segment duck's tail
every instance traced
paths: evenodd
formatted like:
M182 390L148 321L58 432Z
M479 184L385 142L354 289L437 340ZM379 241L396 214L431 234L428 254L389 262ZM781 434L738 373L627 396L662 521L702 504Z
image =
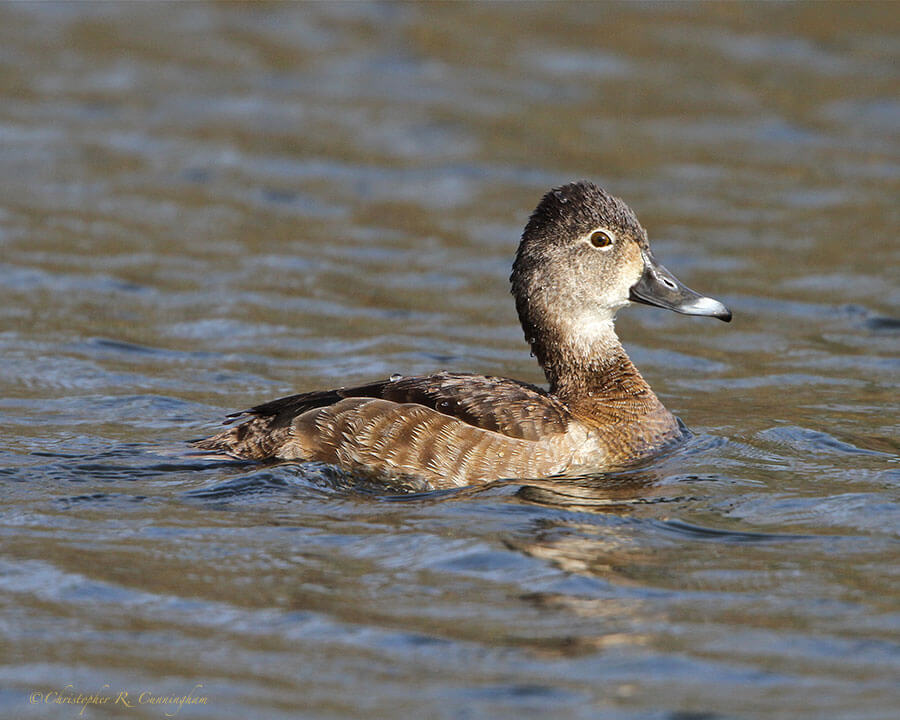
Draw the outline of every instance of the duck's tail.
M278 457L278 449L284 446L290 434L290 426L273 427L272 418L262 417L253 417L239 425L230 428L208 438L192 441L192 447L205 454L251 460L264 460Z

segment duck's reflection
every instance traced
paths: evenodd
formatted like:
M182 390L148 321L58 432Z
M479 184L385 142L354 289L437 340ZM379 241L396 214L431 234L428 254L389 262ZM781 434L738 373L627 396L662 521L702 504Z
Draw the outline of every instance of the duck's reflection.
M646 470L637 472L598 475L573 479L530 480L519 488L515 495L525 501L541 505L582 512L596 512L626 514L632 510L635 504L648 502L647 492L660 482L661 475Z
M666 612L651 596L645 596L639 589L666 583L668 552L645 533L648 523L634 513L639 507L665 500L661 474L650 469L566 480L559 479L532 481L520 486L514 493L520 500L563 512L537 517L529 532L508 536L503 540L508 548L545 561L576 577L573 591L543 591L522 594L521 599L543 612L563 612L570 617L571 631L553 638L545 638L533 648L543 654L574 656L618 647L653 644L655 635L646 631ZM589 579L580 590L577 578Z
M580 575L611 580L617 584L631 584L631 568L652 560L653 555L637 536L639 523L631 519L636 506L651 502L660 479L652 470L567 480L546 480L530 481L517 489L514 495L521 500L545 507L566 511L536 518L530 532L506 537L505 542L508 547L537 558L551 561L562 570Z

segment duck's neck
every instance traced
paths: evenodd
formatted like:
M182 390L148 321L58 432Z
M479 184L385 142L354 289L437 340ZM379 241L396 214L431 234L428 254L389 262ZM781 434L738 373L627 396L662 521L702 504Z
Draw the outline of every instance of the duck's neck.
M661 409L662 405L625 352L614 330L612 319L605 321L594 321L557 329L540 343L535 343L534 350L549 382L550 392L566 403L577 414L600 421L612 416L619 419L638 418Z

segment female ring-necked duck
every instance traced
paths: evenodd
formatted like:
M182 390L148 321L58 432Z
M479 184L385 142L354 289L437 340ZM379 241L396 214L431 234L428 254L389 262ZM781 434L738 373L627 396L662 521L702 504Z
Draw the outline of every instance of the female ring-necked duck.
M632 301L649 304L686 314L712 316L728 322L732 314L722 303L689 290L653 258L645 231L628 205L591 183L578 181L545 194L524 228L510 278L521 325L550 386L548 390L506 378L444 372L422 377L394 377L362 386L299 394L267 402L229 417L249 416L242 424L194 444L199 449L244 459L286 459L324 462L371 477L417 478L436 488L467 485L500 478L533 478L595 471L640 459L679 438L682 433L674 416L663 406L626 354L613 328L615 312Z

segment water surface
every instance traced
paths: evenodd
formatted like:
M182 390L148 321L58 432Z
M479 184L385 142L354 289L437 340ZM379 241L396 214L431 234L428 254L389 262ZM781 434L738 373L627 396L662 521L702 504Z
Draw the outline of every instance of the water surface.
M357 718L889 718L900 702L900 518L897 428L900 141L898 14L895 4L686 5L450 4L178 5L7 3L0 11L0 600L0 715L19 718L77 717L80 707L29 702L34 692L186 694L200 684L209 704L181 708L179 718ZM281 394L443 369L543 380L524 343L507 286L508 269L526 216L549 186L584 176L600 183L635 207L660 259L689 285L721 299L736 312L731 325L639 307L623 311L617 326L633 358L660 397L694 432L687 444L638 468L574 483L503 482L457 491L398 496L323 467L207 461L185 456L185 441L214 431L226 413ZM84 717L164 718L164 707L88 705Z

